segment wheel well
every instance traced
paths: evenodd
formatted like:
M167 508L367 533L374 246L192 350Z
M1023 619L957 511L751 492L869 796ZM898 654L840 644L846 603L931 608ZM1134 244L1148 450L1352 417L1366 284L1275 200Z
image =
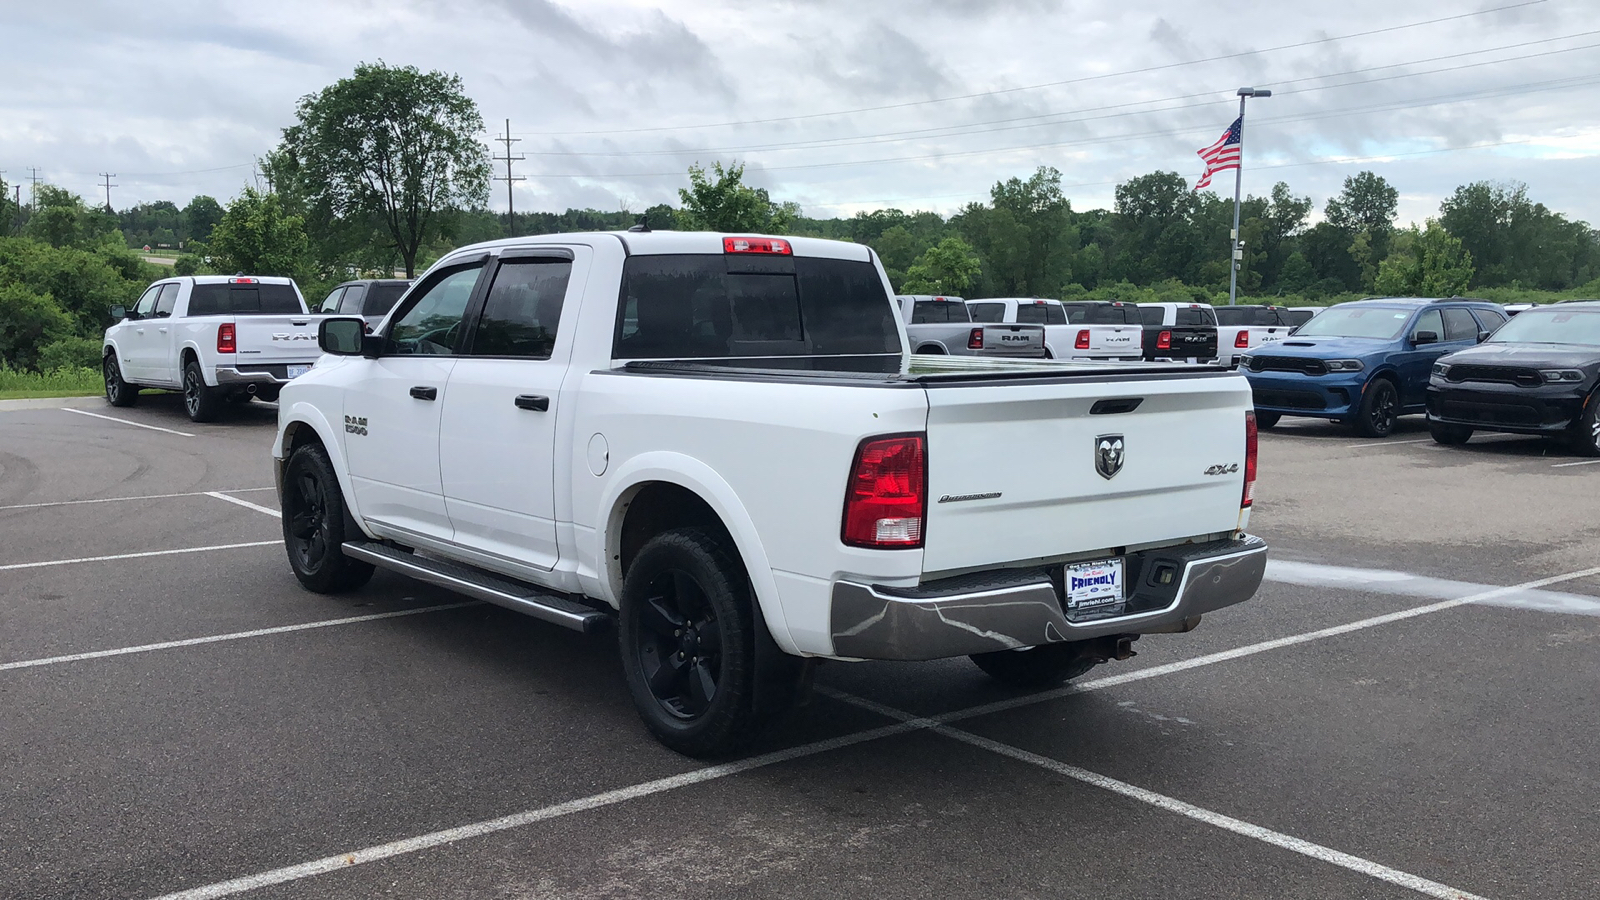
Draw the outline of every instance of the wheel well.
M323 444L315 428L304 422L293 422L286 427L285 433L284 458L287 459L290 454L301 446Z
M615 555L623 578L643 545L660 533L680 527L702 527L712 533L737 557L737 550L724 523L706 501L689 489L667 482L650 482L639 488L627 502Z
M930 355L944 355L946 352L943 346L933 343L928 343L918 347L916 353Z
M180 355L180 362L181 366L186 367L190 361L198 362L198 355L194 349L185 347Z

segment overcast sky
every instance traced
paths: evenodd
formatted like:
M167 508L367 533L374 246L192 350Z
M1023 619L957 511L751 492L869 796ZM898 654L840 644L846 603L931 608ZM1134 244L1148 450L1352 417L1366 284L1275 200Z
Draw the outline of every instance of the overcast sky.
M1402 221L1424 219L1459 184L1481 179L1526 181L1534 198L1577 218L1600 223L1600 27L1594 0L1428 2L1388 0L1180 2L1007 0L747 2L640 0L229 0L121 2L6 0L0 7L0 167L14 184L36 165L42 178L103 202L98 173L115 172L114 205L209 194L225 201L251 181L252 161L275 145L299 98L349 74L358 62L379 60L459 73L493 132L509 118L518 153L517 209L642 208L675 198L690 162L744 160L749 181L819 217L888 206L949 212L986 196L994 181L1055 165L1076 209L1111 206L1115 182L1158 169L1177 171L1192 183L1201 172L1195 150L1215 140L1236 115L1236 87L1271 87L1274 98L1252 101L1246 123L1245 191L1264 194L1280 179L1321 206L1349 174L1372 168L1400 189ZM491 206L505 209L505 184L495 182Z

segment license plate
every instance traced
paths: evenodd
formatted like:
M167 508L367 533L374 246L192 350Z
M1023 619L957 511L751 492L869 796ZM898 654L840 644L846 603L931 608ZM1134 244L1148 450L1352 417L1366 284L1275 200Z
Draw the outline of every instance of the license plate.
M287 367L287 379L293 379L305 374L311 369L311 365L291 365Z
M1084 563L1068 564L1065 568L1065 583L1067 594L1067 605L1069 610L1087 610L1120 603L1124 600L1124 559L1115 558Z

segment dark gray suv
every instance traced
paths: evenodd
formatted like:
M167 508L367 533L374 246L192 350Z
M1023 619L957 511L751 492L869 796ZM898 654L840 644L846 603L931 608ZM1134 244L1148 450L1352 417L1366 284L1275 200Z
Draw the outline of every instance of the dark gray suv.
M346 282L336 286L317 308L317 312L326 314L357 315L365 319L370 333L395 305L411 284L409 279L372 279Z

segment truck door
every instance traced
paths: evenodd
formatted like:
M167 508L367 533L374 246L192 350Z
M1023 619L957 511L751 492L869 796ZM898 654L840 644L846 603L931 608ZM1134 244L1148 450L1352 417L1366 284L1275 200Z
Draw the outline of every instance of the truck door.
M575 299L582 291L589 258L588 248L549 247L505 252L493 266L482 308L470 330L468 349L451 372L441 431L440 452L445 501L458 544L515 563L549 571L558 561L555 494L557 427L569 414L561 408L560 389L568 368L578 304L566 302L569 290Z
M389 529L444 540L454 537L442 490L439 453L441 416L450 375L464 345L466 314L488 259L487 255L434 272L397 313L387 328L382 355L375 359L352 359L351 363L365 368L346 391L342 434L358 508L364 518Z
M142 294L127 320L117 326L117 350L124 380L133 383L145 383L148 377L147 367L148 351L144 348L146 338L155 334L151 317L162 286L154 284Z
M176 385L179 381L176 371L175 346L175 324L172 319L181 285L177 283L163 284L156 301L149 326L151 330L144 335L140 345L140 354L149 354L140 362L146 373L147 383Z

